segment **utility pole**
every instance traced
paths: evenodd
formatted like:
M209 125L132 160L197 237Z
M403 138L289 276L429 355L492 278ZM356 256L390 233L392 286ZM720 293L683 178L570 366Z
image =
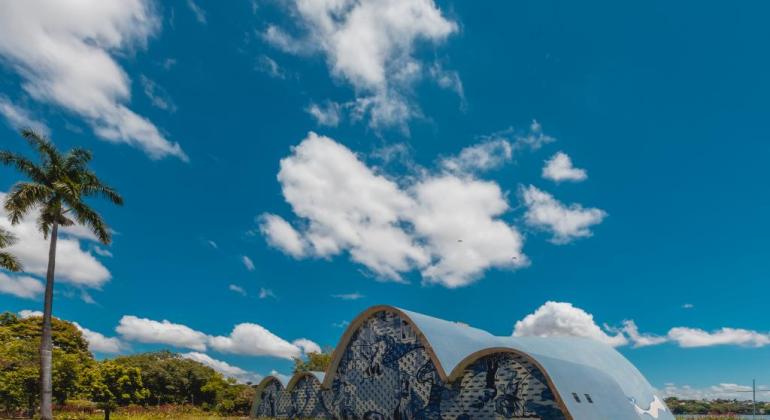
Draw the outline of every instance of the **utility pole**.
M743 392L751 392L752 394L752 418L756 420L756 393L759 392L770 392L770 389L757 389L756 386L756 381L754 378L752 381L752 388L750 391L748 390L736 390L735 392L739 393Z

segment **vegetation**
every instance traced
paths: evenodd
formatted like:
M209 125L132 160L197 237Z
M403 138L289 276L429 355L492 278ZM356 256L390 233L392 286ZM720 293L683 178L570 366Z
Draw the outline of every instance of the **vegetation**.
M331 349L327 349L323 352L319 353L315 352L307 353L307 361L296 357L294 360L294 373L303 372L309 372L313 371L320 372L324 372L331 363L332 357L332 353Z
M14 184L4 204L12 224L18 224L30 212L39 210L37 225L46 239L50 236L50 243L44 300L42 335L40 343L40 415L43 420L53 420L52 405L53 392L52 379L52 364L53 344L51 336L51 324L56 248L59 227L71 226L77 223L90 229L102 243L108 244L111 240L110 231L100 215L84 202L84 198L100 196L118 205L122 205L123 199L115 190L105 185L87 165L92 159L91 151L76 147L63 155L51 141L29 129L24 129L21 134L38 154L39 164L19 154L7 151L0 151L0 162L16 169L30 180Z
M715 415L752 414L753 406L750 400L743 401L735 400L684 400L673 397L666 399L666 403L675 415ZM757 402L756 409L758 414L766 414L770 413L770 402Z
M12 245L16 240L15 236L2 228L0 228L0 268L12 271L22 271L22 266L16 257L8 252L2 251L2 249Z
M200 418L228 415L246 416L256 391L248 384L239 384L204 365L167 351L118 357L111 360L96 361L90 352L81 332L71 323L52 317L53 366L52 395L58 409L57 419L90 419L97 415L108 420L113 412L119 413L112 419L121 418L120 412L130 411L143 413L150 418L184 418L180 411L193 413ZM8 312L0 314L0 417L31 416L40 402L38 352L42 329L42 317L33 317L22 319ZM167 413L167 417L156 417L156 413Z

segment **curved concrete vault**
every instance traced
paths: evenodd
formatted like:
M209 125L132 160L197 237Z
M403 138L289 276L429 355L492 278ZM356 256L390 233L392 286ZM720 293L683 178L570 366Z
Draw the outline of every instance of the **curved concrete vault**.
M304 372L296 374L285 385L278 377L268 376L257 387L257 393L252 409L252 417L355 419L371 420L390 419L440 419L444 420L489 419L606 420L674 419L669 410L637 369L613 348L585 338L499 337L461 323L447 321L389 306L374 306L365 311L352 321L334 351L331 364L326 372Z

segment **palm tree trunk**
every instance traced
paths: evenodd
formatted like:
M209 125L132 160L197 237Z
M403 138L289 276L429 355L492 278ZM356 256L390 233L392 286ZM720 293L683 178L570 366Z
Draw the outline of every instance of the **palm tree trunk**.
M42 333L40 349L40 370L41 404L40 409L41 420L53 420L52 407L52 352L53 348L52 337L52 327L51 323L54 280L55 262L58 231L58 223L54 221L51 232L51 236L45 289Z

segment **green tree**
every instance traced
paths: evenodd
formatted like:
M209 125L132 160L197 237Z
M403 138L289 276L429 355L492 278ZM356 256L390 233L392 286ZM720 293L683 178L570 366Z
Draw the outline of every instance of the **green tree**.
M20 223L25 215L36 209L40 209L37 224L45 238L50 237L50 242L44 299L42 338L40 345L40 383L41 393L40 414L42 420L52 420L52 362L53 344L51 334L51 323L56 251L59 227L77 223L90 229L102 243L108 244L111 240L110 230L100 215L83 200L93 196L101 196L118 205L123 203L122 197L113 189L102 183L88 165L92 158L91 151L76 147L63 155L51 141L31 130L25 129L21 133L38 155L40 162L35 162L21 155L8 151L0 151L0 163L14 167L29 179L15 184L6 198L4 205L12 224Z
M104 411L104 419L109 420L111 411L117 407L135 403L143 403L149 395L149 391L143 386L140 369L130 367L108 360L97 364L88 372L88 380L91 399Z
M22 266L16 257L8 252L1 250L15 243L16 239L12 233L0 227L0 267L12 271L22 271Z
M332 351L328 349L325 351L320 353L316 352L307 353L307 361L296 357L294 360L294 373L314 371L319 372L325 372L328 367L331 363L332 357Z
M204 387L215 379L219 374L211 368L195 361L184 358L178 354L167 351L161 351L118 357L114 362L127 366L135 367L141 370L143 382L150 391L149 402L154 404L171 403L179 404L188 403L200 406L211 407L215 405L217 395L213 385L205 389Z
M21 319L10 312L0 314L0 408L7 413L13 413L25 409L31 414L39 399L39 368L38 351L41 339L42 317L33 317ZM64 403L66 399L83 393L84 385L84 374L94 362L93 357L88 349L88 345L81 332L71 323L54 318L52 322L52 340L54 344L53 381L53 395L59 403Z

